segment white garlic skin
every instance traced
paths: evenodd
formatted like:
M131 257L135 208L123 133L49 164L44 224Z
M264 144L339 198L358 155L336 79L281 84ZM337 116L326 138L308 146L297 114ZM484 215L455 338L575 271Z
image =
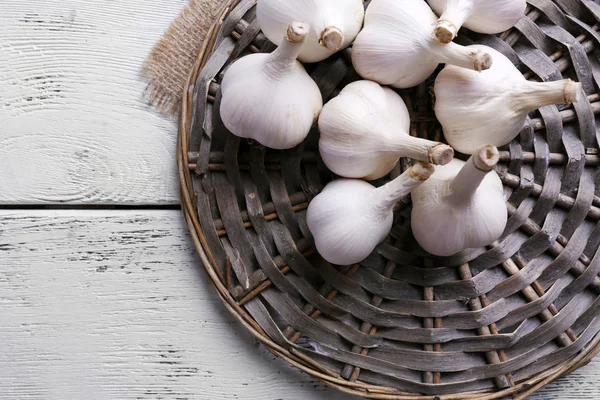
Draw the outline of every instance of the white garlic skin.
M364 18L364 6L362 0L259 0L257 6L257 18L263 32L269 40L278 45L280 44L288 25L297 20L305 21L312 27L306 43L299 55L299 61L310 63L322 61L337 52L348 47L354 40L362 27ZM323 38L324 33L331 32L330 39Z
M309 205L307 212L307 224L315 240L316 247L320 255L330 263L338 265L349 265L358 263L367 258L389 233L393 224L393 208L397 201L408 195L413 189L424 182L433 172L433 165L418 163L393 181L379 188L361 180L347 179L336 180L328 184L319 195L314 198Z
M490 67L491 60L485 52L469 50L455 43L443 45L434 37L433 30L438 18L423 0L373 0L367 9L364 27L353 44L352 59L355 69L363 78L398 88L407 88L416 86L425 81L434 71L440 63L452 63L462 67L481 71Z
M339 95L325 104L318 121L320 133L319 148L322 160L331 171L342 177L373 180L386 176L395 166L401 157L409 157L416 160L440 164L450 162L454 155L453 150L449 147L440 143L409 136L410 118L408 109L400 96L392 90L371 81L361 80L347 85Z
M239 59L228 68L221 83L222 98L220 112L224 125L236 136L255 140L266 147L280 150L293 148L303 141L316 121L323 106L322 96L317 85L308 74L300 62L296 61L297 54L308 33L308 25L296 23L298 44L287 40L283 41L281 46L271 54L252 54Z
M453 39L460 28L463 26L476 32L491 34L501 33L513 27L524 15L527 4L525 0L428 0L431 7L440 18L440 22L444 21L447 23L438 25L448 29L444 33L442 42L447 43Z
M377 245L382 242L391 230L393 222L393 213L365 213L365 201L375 188L368 183L361 180L344 180L332 181L310 204L307 215L307 220L309 228L315 238L315 244L320 255L332 264L343 265L350 265L361 261L368 257ZM360 240L355 240L356 235L360 234ZM340 210L344 210L341 216Z
M443 128L446 140L454 149L466 154L471 154L486 143L499 147L506 145L518 135L522 129L529 113L544 105L567 103L576 101L582 91L581 84L568 80L541 83L527 81L510 60L496 50L480 45L468 46L485 51L493 58L493 66L488 70L478 73L449 65L442 70L436 79L434 89L436 102L434 108L437 117Z
M437 256L451 256L469 248L477 248L489 245L499 239L506 227L508 214L501 180L495 171L482 171L474 167L473 157L466 162L456 159L447 165L438 167L429 180L412 192L413 209L411 226L416 240L425 251ZM496 147L491 150L493 157L499 159ZM462 177L456 177L465 169Z

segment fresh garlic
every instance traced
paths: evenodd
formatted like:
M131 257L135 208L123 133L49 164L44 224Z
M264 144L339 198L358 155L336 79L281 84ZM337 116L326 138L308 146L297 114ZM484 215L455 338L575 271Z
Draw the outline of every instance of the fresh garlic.
M324 106L318 121L320 133L319 149L322 158L327 167L337 175L348 178L360 178L368 180L378 179L386 175L395 167L400 157L407 157L436 164L447 164L455 156L452 148L444 144L410 136L410 119L408 110L401 97L392 90L370 81L357 81L346 86L337 97L331 100Z
M466 154L471 154L484 144L492 144L499 147L507 144L519 134L523 127L528 113L546 105L568 103L576 101L581 92L581 84L568 79L543 83L527 81L511 62L502 54L486 46L474 45L469 49L487 51L493 57L493 65L491 69L479 73L447 65L436 78L434 90L436 101L434 108L436 115L444 130L445 138L454 149Z
M394 218L393 209L398 200L408 195L413 189L421 184L430 177L434 170L432 165L424 163L418 163L394 180L381 187L377 188L362 180L342 179L329 183L319 195L315 197L309 205L307 213L307 220L308 226L315 239L316 248L323 258L333 264L344 265L359 263L370 255L379 243L383 241L389 233L392 227Z
M515 25L525 13L526 5L526 0L428 0L431 7L437 14L441 16L436 25L434 31L438 40L443 43L450 43L457 35L458 30L463 26L476 32L491 34L499 33L509 29Z
M499 160L499 153L496 147L487 145L479 149L466 163L457 159L445 166L438 167L429 180L413 191L412 230L417 241L425 251L437 256L450 256L466 249L489 245L501 237L507 223L507 208L504 197L502 183L494 169Z
M373 0L367 9L364 28L357 37L353 45L352 58L355 69L363 78L399 88L413 87L425 81L434 71L441 62L479 71L487 69L491 66L491 59L486 52L450 43L446 45L439 43L434 36L433 28L438 18L423 0Z
M222 98L220 112L224 124L234 134L240 137L253 139L267 147L275 149L287 149L295 147L303 141L318 118L323 106L322 96L317 85L307 73L303 66L296 59L309 33L309 25L299 22L294 22L288 28L286 39L272 54L253 54L242 58L233 64L226 72L221 85Z
M269 40L276 44L280 44L288 25L292 22L298 20L305 21L312 26L306 44L302 49L298 58L300 61L310 63L324 60L336 52L346 48L351 44L362 27L364 16L364 6L362 0L259 0L257 7L257 19L262 30Z

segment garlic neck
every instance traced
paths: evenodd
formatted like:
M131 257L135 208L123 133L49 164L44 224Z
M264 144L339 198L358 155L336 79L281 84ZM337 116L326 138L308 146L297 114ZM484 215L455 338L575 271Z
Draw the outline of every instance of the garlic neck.
M492 57L487 53L479 49L459 45L453 42L446 44L442 44L436 41L432 45L434 50L440 58L440 62L457 66L477 71L481 71L489 69L492 65Z
M392 142L388 142L382 147L385 151L405 157L420 161L426 162L437 165L446 165L454 158L454 152L451 147L438 142L431 141L426 139L411 136L407 133L396 134L397 139Z
M564 80L547 82L537 82L525 81L519 84L518 89L514 91L513 96L518 107L522 110L528 113L546 105L557 104L571 103L576 101L580 95L581 91L581 84L574 82L569 79Z
M307 24L299 22L294 22L287 28L286 36L277 49L270 54L265 66L266 71L269 76L275 78L288 71L294 67L297 59L309 33L309 27Z
M446 2L446 9L436 24L434 29L434 33L437 39L442 43L446 44L451 42L456 37L458 32L464 23L471 14L473 7L473 0L456 0L452 1L450 0Z
M470 202L473 198L475 193L482 183L488 173L492 171L499 161L499 154L498 150L495 146L487 145L479 149L465 164L461 170L450 184L450 192L449 199L452 203L460 205Z
M434 171L434 167L427 163L419 162L398 177L385 185L374 190L369 201L372 206L380 216L384 216L393 211L395 204L401 199L405 197L409 194L417 187L429 178Z

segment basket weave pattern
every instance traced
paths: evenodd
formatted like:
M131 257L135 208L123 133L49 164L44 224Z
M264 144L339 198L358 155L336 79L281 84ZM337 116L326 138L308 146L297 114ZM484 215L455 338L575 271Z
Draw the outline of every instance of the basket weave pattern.
M600 111L600 62L596 54L600 47L600 5L590 0L530 0L526 15L514 29L496 36L461 33L461 42L487 44L509 57L527 79L544 81L571 78L582 83L587 97L574 106L547 106L531 114L520 136L502 150L500 172L508 199L509 221L502 239L487 248L473 249L448 258L431 257L416 245L410 229L410 199L401 200L396 209L395 225L389 237L360 265L332 266L317 255L305 219L307 204L333 177L318 157L318 132L312 132L306 142L293 150L274 151L238 138L227 131L219 117L220 83L224 69L239 57L254 52L272 51L274 47L261 33L255 17L254 0L227 0L196 62L182 106L178 151L184 213L204 266L228 309L270 350L302 370L347 393L378 399L492 399L510 396L523 398L547 383L585 364L600 350L600 224L600 186L598 180L600 122L594 118ZM416 88L399 91L412 113L412 135L443 141L441 130L432 113L431 80ZM358 79L347 50L307 69L320 88L325 100L335 96L344 86ZM390 177L375 183L381 184L398 175L410 164L403 159Z

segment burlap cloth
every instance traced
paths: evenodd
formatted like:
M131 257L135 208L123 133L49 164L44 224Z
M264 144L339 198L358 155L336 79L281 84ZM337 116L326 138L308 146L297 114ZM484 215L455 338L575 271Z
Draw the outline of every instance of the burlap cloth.
M142 75L147 78L149 82L145 94L148 102L167 114L176 114L179 110L181 103L184 88L194 62L206 38L207 33L215 19L217 10L221 4L221 0L190 0L179 15L172 23L155 46L147 58L142 69Z

